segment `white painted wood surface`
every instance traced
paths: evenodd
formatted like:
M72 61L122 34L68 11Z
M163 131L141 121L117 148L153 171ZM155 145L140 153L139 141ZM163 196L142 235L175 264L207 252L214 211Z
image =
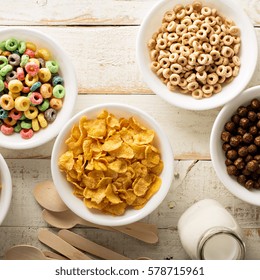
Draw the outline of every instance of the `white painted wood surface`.
M197 201L204 198L213 198L221 202L228 211L235 216L245 232L247 250L246 259L260 259L260 217L260 208L246 203L236 198L226 190L217 177L210 161L209 140L211 128L220 108L203 112L188 111L171 106L153 94L143 81L137 66L135 56L135 42L140 23L148 10L157 1L145 0L118 1L114 0L80 0L70 1L46 0L0 1L1 6L0 13L0 28L6 28L10 25L37 29L47 33L56 39L68 53L76 70L79 88L79 94L74 113L86 107L106 102L121 102L133 105L144 110L155 118L166 132L174 151L176 175L170 191L161 206L143 221L157 224L159 231L159 243L155 245L148 245L119 233L115 233L81 227L75 227L75 231L99 243L126 255L131 258L136 258L141 254L156 259L188 259L180 243L177 228L178 219L185 209ZM10 246L20 244L29 244L46 249L37 239L38 228L49 227L41 218L41 208L33 198L32 190L36 183L51 179L50 160L54 140L37 149L20 151L16 151L0 148L0 152L7 160L13 179L13 195L11 207L7 217L0 228L0 259ZM260 46L260 9L260 0L239 0L255 26ZM249 86L260 85L260 62Z

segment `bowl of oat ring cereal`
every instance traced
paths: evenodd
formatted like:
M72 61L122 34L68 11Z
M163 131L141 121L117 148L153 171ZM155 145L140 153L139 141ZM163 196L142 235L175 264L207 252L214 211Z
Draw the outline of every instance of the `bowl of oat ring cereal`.
M239 95L233 102L225 105L220 112L215 121L212 130L210 140L210 151L213 166L219 179L233 195L251 204L260 206L260 85L246 90Z
M236 1L213 0L203 1L194 1L162 0L153 7L142 22L137 39L137 59L140 71L145 82L152 91L171 104L188 110L206 110L222 106L236 97L243 91L249 82L255 70L258 52L256 35L252 24L246 14Z
M37 147L51 140L56 136L72 115L77 95L77 85L74 67L72 62L61 45L56 41L44 33L33 29L17 28L8 28L0 30L0 136L0 146L11 149L27 149Z

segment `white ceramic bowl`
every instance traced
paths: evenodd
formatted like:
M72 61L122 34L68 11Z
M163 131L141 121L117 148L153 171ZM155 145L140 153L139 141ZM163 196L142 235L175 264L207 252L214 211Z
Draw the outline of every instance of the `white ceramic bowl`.
M0 225L1 225L7 214L10 206L12 194L12 181L9 169L4 159L0 153L0 178L1 186L2 186L0 190Z
M58 133L71 116L73 112L74 106L78 93L76 77L74 67L72 62L64 50L57 42L47 35L37 30L21 28L4 28L0 30L0 42L7 39L12 38L28 41L35 43L38 48L47 48L51 52L52 56L58 63L60 67L59 70L59 74L63 77L66 93L64 100L62 109L58 111L57 117L54 122L50 124L44 129L42 129L34 134L32 138L26 140L21 138L20 133L15 133L9 136L7 136L0 132L0 146L11 149L25 149L37 147L53 139Z
M230 103L224 106L218 115L213 125L211 134L210 139L210 150L212 162L214 168L218 177L225 187L235 196L248 203L255 205L260 206L260 190L248 190L237 182L236 179L229 175L226 170L225 159L226 159L225 154L222 148L221 134L224 128L225 123L230 120L230 119L234 114L239 106L244 105L248 105L252 99L256 98L260 98L260 86L256 86L246 90L234 100Z
M161 0L152 8L143 21L141 25L137 39L137 61L139 65L140 71L143 78L152 91L171 104L185 109L194 110L205 110L215 108L223 105L235 98L237 96L245 89L253 74L256 66L258 51L256 35L252 24L239 3L233 0L201 0L202 3L210 7L214 7L224 16L233 20L241 30L241 37L242 45L240 53L241 65L239 75L229 84L224 86L221 92L209 98L205 98L201 100L197 100L188 95L170 91L150 69L150 65L151 61L149 55L147 44L153 33L157 31L161 25L162 18L165 12L171 9L177 4L181 4L185 5L194 2L191 0Z
M174 161L172 149L167 137L164 132L156 121L146 113L136 108L126 105L113 103L103 104L85 109L73 117L60 132L54 144L51 159L51 165L52 177L55 185L60 196L67 206L75 213L82 218L86 220L97 224L111 226L117 226L129 224L139 220L145 217L158 207L167 194L171 185L173 179ZM161 157L164 163L164 168L160 176L162 180L162 184L159 190L147 203L141 210L128 209L123 216L113 216L89 209L84 205L83 201L72 194L72 185L65 179L65 174L60 171L58 167L58 159L60 155L66 151L65 141L68 137L71 127L78 122L81 116L85 115L89 118L96 118L98 113L99 113L104 109L118 117L123 117L127 118L133 116L141 122L144 125L155 131L156 135L155 140L155 145L161 150Z

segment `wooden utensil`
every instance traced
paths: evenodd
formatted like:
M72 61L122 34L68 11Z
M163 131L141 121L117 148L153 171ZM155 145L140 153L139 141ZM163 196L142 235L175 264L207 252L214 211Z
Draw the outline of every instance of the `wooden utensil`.
M33 194L36 200L42 207L47 209L51 211L59 212L64 211L69 209L61 199L59 195L54 186L53 182L49 181L45 181L40 183L35 186L33 190Z
M72 260L90 260L92 259L85 254L75 248L71 245L55 234L46 229L40 229L38 233L38 239L43 243L61 254Z
M42 212L42 216L45 221L51 225L58 228L63 229L68 229L73 227L78 224L107 230L118 231L133 237L144 242L153 244L158 242L158 235L153 231L158 231L154 229L152 232L150 229L156 226L148 224L144 223L139 222L124 226L116 227L110 227L97 225L86 221L82 219L69 210L61 212L51 212L45 209Z
M61 199L57 191L56 190L55 185L50 181L47 181L40 183L35 186L33 193L36 200L42 207L50 211L55 212L56 212L70 211L63 201ZM158 232L156 225L152 224L142 223L135 223L130 225L132 226L133 228L135 224L138 229L140 232L141 228L145 230L146 231L148 230L154 232L157 236ZM75 226L75 224L71 225L67 224L66 228L69 228ZM93 223L87 222L90 227L92 226L90 224L94 225ZM85 221L79 217L78 218L81 222ZM103 227L107 230L108 230L108 227ZM75 214L72 213L74 217L75 218ZM98 227L101 228L101 226ZM67 213L68 216L68 212Z
M58 236L59 236L64 240L73 246L79 249L84 251L101 258L103 259L112 260L130 260L126 256L122 255L111 250L98 244L87 239L71 231L67 230L61 230L58 232Z
M33 246L29 245L17 245L8 249L5 253L4 258L7 260L49 260L49 258L45 256L43 252L39 249Z
M65 257L52 251L45 250L43 251L42 251L45 256L49 259L54 260L67 260L69 259Z

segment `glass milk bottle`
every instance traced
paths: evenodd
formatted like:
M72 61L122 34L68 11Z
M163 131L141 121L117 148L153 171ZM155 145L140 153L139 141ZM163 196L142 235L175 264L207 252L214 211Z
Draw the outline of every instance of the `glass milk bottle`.
M231 214L218 202L212 199L204 199L194 204L183 213L178 222L178 230L181 242L183 247L191 259L214 260L235 260L244 259L245 255L245 245L243 241L243 236L241 228Z

